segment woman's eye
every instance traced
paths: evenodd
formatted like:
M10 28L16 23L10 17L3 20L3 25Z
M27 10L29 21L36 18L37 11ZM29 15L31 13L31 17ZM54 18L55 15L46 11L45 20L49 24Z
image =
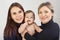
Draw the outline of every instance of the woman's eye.
M39 14L42 14L42 12L39 12Z
M19 11L20 14L22 11Z
M14 12L13 15L16 15L16 12Z

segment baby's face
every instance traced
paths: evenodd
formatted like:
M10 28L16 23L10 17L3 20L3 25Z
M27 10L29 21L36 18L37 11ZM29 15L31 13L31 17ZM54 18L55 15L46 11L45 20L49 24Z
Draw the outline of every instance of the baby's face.
M25 22L28 22L28 24L32 24L34 22L34 18L33 13L28 13L26 14L25 15Z

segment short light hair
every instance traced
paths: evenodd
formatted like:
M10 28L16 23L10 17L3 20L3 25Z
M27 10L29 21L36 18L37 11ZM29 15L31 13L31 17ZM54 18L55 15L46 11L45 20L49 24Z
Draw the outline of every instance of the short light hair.
M54 12L53 7L51 3L50 2L46 2L41 4L40 5L38 8L38 12L39 14L39 10L44 6L48 7L51 11L53 14Z

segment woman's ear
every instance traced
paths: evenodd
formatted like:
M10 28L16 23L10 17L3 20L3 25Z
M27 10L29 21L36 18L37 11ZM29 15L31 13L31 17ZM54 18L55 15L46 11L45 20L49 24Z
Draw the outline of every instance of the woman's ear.
M52 13L52 16L54 16L54 13Z

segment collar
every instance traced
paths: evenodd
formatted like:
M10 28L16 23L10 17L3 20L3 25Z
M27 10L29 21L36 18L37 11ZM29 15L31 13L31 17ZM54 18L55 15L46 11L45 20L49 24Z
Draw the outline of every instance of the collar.
M53 19L52 19L47 23L45 24L41 23L41 26L44 27L51 27L53 23Z

